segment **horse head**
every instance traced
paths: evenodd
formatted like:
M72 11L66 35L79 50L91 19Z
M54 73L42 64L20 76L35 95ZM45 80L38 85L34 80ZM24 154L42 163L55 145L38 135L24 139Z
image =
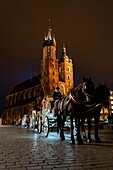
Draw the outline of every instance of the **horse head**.
M83 77L83 85L82 90L85 94L86 93L90 95L93 95L94 91L94 84L91 78L92 77L88 78Z
M95 96L97 101L102 103L105 108L109 107L109 101L110 91L108 87L107 88L106 84L102 85L104 84L98 84L100 85L96 88L95 92Z

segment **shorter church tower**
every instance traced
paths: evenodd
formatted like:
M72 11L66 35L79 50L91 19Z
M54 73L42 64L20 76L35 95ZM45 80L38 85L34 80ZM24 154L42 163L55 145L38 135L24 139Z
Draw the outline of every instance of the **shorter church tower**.
M62 92L62 94L66 95L70 89L74 87L73 72L73 65L72 60L71 58L67 56L66 49L65 45L63 43L62 51L62 55L59 60L59 82L60 88Z

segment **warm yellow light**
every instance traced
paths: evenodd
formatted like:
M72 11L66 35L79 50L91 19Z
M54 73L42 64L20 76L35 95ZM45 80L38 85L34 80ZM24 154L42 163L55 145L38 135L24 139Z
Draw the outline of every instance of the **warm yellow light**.
M113 99L113 96L110 96L110 99Z

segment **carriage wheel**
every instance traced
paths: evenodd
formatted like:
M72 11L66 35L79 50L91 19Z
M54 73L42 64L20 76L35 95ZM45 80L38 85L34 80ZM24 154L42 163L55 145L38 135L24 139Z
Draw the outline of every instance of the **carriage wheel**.
M42 131L42 121L40 115L38 118L38 133L41 133Z
M45 137L48 137L49 131L49 120L47 116L46 116L44 120L43 129Z

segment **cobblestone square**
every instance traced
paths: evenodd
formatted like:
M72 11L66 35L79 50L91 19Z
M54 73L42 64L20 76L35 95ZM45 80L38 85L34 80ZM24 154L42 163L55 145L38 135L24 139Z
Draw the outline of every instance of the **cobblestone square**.
M100 137L102 141L101 143L95 143L94 138L92 143L91 144L84 142L84 145L71 145L70 142L70 133L65 132L66 137L66 141L60 141L59 136L56 132L50 132L48 138L45 138L43 134L39 134L31 129L27 129L22 127L16 126L0 126L0 170L41 170L39 169L48 170L80 170L84 169L89 170L89 169L96 170L94 169L103 170L101 169L108 170L112 170L113 168L113 130L107 129L103 129L99 130Z

